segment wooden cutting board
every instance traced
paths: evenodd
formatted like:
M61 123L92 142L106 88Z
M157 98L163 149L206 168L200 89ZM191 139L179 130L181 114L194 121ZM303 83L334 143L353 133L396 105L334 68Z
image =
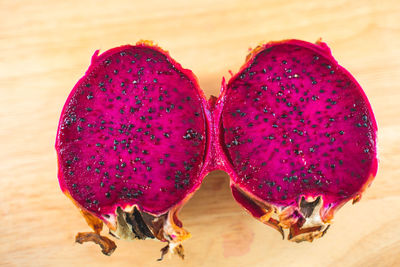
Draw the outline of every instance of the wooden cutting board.
M0 2L0 220L0 265L17 266L280 266L400 266L400 125L400 2L396 0L358 1L354 0L320 1L218 1L212 0L190 1L85 1L81 0L61 1L4 1ZM229 178L224 172L214 172L205 179L202 187L181 212L181 218L193 237L185 243L186 258L183 262L175 256L160 263L155 261L163 244L152 241L118 242L118 250L110 257L103 256L94 244L74 244L75 232L89 230L77 210L59 189L56 173L55 133L61 109L71 89L88 67L92 53L97 49L105 50L118 45L133 43L141 39L155 40L186 68L191 68L199 78L201 86L207 95L218 94L222 76L229 77L228 70L237 71L243 62L248 50L263 41L293 38L314 41L321 37L330 45L337 60L353 73L363 87L374 109L379 126L379 145L380 167L375 181L357 205L347 205L338 212L333 225L325 237L312 243L297 244L282 240L278 233L255 220L236 204L229 191Z

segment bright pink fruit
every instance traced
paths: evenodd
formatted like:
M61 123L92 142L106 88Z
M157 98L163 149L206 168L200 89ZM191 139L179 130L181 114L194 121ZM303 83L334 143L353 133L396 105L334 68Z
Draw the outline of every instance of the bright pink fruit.
M293 40L262 45L253 51L240 71L225 84L218 100L212 98L207 103L192 72L184 69L159 48L143 42L133 46L123 46L92 57L92 63L85 75L72 90L61 115L56 144L59 164L59 180L61 188L81 210L95 233L78 233L77 242L93 241L101 245L104 253L110 255L116 246L109 238L100 235L102 221L106 223L113 235L119 238L134 239L156 238L170 244L162 250L163 254L170 250L183 256L181 242L189 236L178 219L177 212L200 185L205 175L212 170L221 169L229 172L233 195L252 215L283 233L283 229L290 228L289 239L296 241L311 240L324 234L336 210L350 199L358 200L375 175L377 170L376 147L376 123L369 103L361 88L351 75L336 63L326 45L322 43L313 44Z
M78 206L106 223L114 235L121 238L156 238L179 245L189 234L181 228L175 214L180 207L199 186L204 175L204 160L206 153L207 131L207 121L204 107L207 103L192 72L185 70L160 49L145 43L134 46L124 46L110 50L100 55L95 54L86 75L79 81L72 91L62 112L56 144L59 162L59 179L61 188L76 202Z
M350 199L358 199L365 188L376 174L377 169L376 146L376 134L377 126L370 105L360 86L350 74L336 62L327 46L321 42L316 45L296 40L282 42L270 43L256 49L243 67L229 82L223 97L221 121L221 134L227 158L232 168L231 175L232 181L231 185L234 197L257 218L282 232L282 228L290 228L289 239L296 241L311 240L324 234L333 215L334 211Z

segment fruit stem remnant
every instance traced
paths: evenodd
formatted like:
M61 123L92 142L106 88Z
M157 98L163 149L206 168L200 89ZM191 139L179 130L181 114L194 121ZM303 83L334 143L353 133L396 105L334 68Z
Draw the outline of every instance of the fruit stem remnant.
M87 232L79 233L76 235L75 242L82 244L85 242L93 242L99 245L100 245L103 254L109 256L113 253L116 248L116 244L112 240L107 237L99 235L103 227L103 222L88 212L84 210L80 210L83 216L88 224L93 230L95 232Z

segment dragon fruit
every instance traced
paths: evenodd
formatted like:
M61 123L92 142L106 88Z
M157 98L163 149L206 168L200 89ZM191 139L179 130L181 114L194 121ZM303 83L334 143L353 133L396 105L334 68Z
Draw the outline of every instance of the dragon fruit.
M325 43L319 42L316 45L296 40L269 43L255 49L248 57L246 63L237 74L230 79L221 96L218 134L222 140L221 146L224 151L224 162L229 162L227 170L231 178L231 187L234 198L255 217L264 223L273 227L284 235L284 229L289 229L288 239L297 242L306 240L310 241L325 234L336 210L351 199L355 202L359 200L363 191L371 183L377 172L376 135L377 127L371 107L359 84L343 67L339 66Z
M62 190L73 200L95 232L91 233L80 233L76 238L77 242L93 241L101 245L104 254L110 255L116 247L112 240L100 235L103 221L109 227L111 234L119 238L130 239L156 238L170 244L162 250L164 253L170 250L183 256L181 242L189 236L188 232L181 228L181 224L176 215L179 209L199 186L206 171L204 164L208 157L206 148L208 123L204 97L192 72L184 69L165 52L149 43L143 42L133 46L124 46L110 50L100 55L96 52L93 56L91 66L73 89L64 107L60 120L56 144L59 166L59 180Z
M226 171L231 176L231 187L234 198L256 218L284 234L284 229L289 229L288 239L293 241L312 240L323 235L329 227L335 211L352 198L356 202L375 176L377 169L376 146L376 123L369 103L361 88L351 75L334 60L327 46L321 42L314 44L296 40L264 44L252 51L238 74L234 75L227 84L223 81L221 95L207 101L191 71L183 68L164 51L149 42L141 42L133 46L123 46L109 50L100 55L97 51L92 58L91 66L73 89L62 111L56 141L59 171L58 176L61 189L80 210L93 232L78 233L75 240L80 243L92 241L100 245L104 254L109 255L117 248L113 241L100 233L105 223L114 237L124 239L139 239L154 238L169 243L161 250L162 256L169 251L184 257L182 242L190 236L177 217L178 212L198 188L206 174L217 169Z

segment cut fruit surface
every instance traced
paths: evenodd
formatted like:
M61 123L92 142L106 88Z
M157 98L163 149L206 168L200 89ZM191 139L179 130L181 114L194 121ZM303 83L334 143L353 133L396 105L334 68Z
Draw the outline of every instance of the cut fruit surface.
M224 146L233 169L232 185L248 198L256 200L253 204L268 210L277 210L277 214L284 212L286 219L280 218L278 226L286 228L295 225L306 225L307 219L314 220L307 228L319 226L318 231L322 231L327 227L322 227L330 220L334 210L350 199L357 198L371 178L375 176L377 168L376 151L376 123L370 105L360 86L351 75L334 60L325 44L312 44L294 40L263 45L255 50L242 68L227 84L221 120ZM306 212L303 207L306 202L309 207ZM252 209L247 203L245 208ZM319 209L312 213L317 205ZM290 222L281 222L290 218Z
M68 194L80 208L105 221L117 236L132 238L156 237L164 241L179 241L180 237L174 228L179 228L180 222L168 213L177 211L181 205L200 185L206 150L207 126L203 105L206 103L193 74L171 59L167 53L144 42L134 46L124 46L110 50L100 55L94 54L91 65L85 75L72 90L61 115L56 145L59 163L59 179L62 190ZM162 217L164 222L160 225L151 223L142 218L150 216L157 218Z
M177 217L179 210L198 188L206 174L215 169L225 170L231 176L231 187L234 198L255 217L285 235L284 229L288 229L288 239L295 241L312 240L325 234L337 209L350 200L358 201L362 193L375 177L377 169L376 141L377 127L371 107L363 91L352 75L337 63L324 43L313 44L297 40L267 43L251 51L242 69L227 82L223 81L220 97L207 101L192 72L183 68L164 51L149 42L141 42L134 46L127 45L109 50L100 55L96 51L89 68L70 93L62 112L57 133L56 146L59 171L58 176L61 189L77 206L94 232L77 234L77 242L93 241L101 246L104 254L109 255L117 248L113 241L99 234L105 222L112 235L122 239L139 239L154 238L169 243L162 251L162 255L170 251L183 257L182 242L190 236Z

